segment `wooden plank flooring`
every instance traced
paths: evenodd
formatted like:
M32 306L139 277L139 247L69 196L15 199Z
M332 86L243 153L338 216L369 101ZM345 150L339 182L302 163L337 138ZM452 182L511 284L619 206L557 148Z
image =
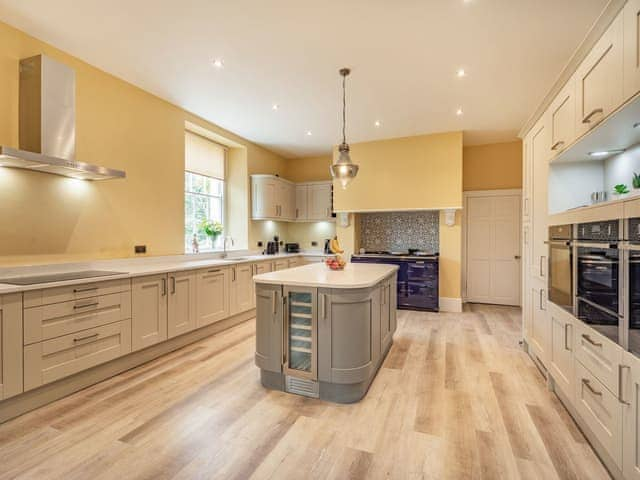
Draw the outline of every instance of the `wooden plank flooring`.
M248 322L129 371L0 426L0 478L77 479L310 479L449 479L607 479L608 474L558 400L549 391L532 361L519 349L520 316L518 308L471 305L463 314L399 312L399 326L392 349L365 399L354 405L339 405L263 389L253 362L255 321Z

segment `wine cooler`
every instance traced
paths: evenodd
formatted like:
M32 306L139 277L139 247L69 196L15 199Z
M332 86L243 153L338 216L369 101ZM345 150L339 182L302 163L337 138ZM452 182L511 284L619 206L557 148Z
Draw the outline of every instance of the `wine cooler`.
M309 396L317 396L317 322L316 305L317 295L315 289L288 287L285 291L285 334L284 343L285 347L284 366L287 390L296 393Z

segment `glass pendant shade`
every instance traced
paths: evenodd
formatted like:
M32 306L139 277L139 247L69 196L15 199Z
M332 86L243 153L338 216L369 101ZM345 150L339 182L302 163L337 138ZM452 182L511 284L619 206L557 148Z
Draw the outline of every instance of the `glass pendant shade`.
M343 189L346 189L347 185L355 178L359 170L359 166L351 162L349 151L349 146L346 144L341 144L338 151L340 152L338 161L330 167L332 177L339 180Z

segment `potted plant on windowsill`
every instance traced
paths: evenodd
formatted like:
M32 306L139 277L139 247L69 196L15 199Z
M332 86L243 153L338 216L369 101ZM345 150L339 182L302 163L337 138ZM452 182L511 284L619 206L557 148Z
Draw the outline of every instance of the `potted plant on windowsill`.
M214 249L217 238L222 234L223 230L223 225L219 222L215 220L208 220L206 219L201 222L200 227L201 232L205 234L210 240L211 244L211 248Z
M625 196L629 194L629 190L627 185L623 184L618 184L614 186L613 193L614 198L620 198Z

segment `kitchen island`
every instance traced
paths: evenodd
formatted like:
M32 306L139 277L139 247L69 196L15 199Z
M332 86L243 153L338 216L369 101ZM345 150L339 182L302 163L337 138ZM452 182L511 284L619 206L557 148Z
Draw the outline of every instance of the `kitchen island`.
M396 278L398 267L394 265L362 264L348 263L343 271L333 271L323 264L313 264L277 272L266 273L254 276L256 287L256 345L255 362L261 371L261 380L264 387L341 403L356 402L364 396L391 346L396 326Z

